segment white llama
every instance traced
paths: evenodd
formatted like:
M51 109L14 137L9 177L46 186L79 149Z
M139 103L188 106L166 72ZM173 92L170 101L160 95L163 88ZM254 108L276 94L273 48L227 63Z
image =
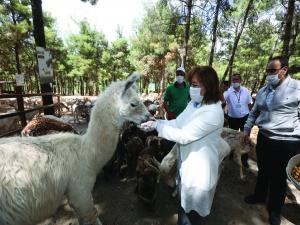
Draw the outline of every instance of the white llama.
M139 124L148 118L150 114L134 90L133 85L139 76L134 74L125 81L119 81L111 84L97 100L91 116L87 132L84 136L64 133L35 137L15 137L0 139L0 225L33 225L53 215L66 195L70 204L75 210L80 220L80 225L101 225L98 215L93 203L91 192L98 172L112 156L116 148L121 127L124 122L129 120Z

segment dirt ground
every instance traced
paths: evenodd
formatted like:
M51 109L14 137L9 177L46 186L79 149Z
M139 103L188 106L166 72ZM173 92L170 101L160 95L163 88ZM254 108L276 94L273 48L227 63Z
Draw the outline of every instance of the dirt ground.
M117 176L113 177L107 181L100 175L95 186L93 193L95 205L99 210L100 214L100 218L104 225L177 225L177 203L176 198L171 198L172 189L161 183L159 185L159 191L157 201L154 207L150 207L144 204L139 200L134 192L135 184L135 180L123 181ZM256 177L256 163L251 160L249 170L245 171L246 177L245 181L239 180L239 168L236 163L231 160L224 161L224 167L217 188L211 213L209 216L203 219L203 225L267 225L267 213L263 205L250 206L243 202L244 195L251 194L254 188ZM289 186L292 190L290 196L295 198L292 200L287 198L282 213L282 225L300 225L300 192L295 189L290 183ZM74 212L66 205L60 208L55 216L56 220L55 225L79 225ZM83 123L75 126L82 131L86 128L86 124Z

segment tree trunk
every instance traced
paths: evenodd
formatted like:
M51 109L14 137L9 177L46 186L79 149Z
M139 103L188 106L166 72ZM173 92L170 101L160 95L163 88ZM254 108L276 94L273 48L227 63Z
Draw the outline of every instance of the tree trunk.
M89 87L88 82L88 78L86 78L84 79L85 87L85 95L88 95L89 93Z
M287 12L285 18L285 26L283 40L283 44L282 55L289 57L289 48L291 36L292 26L294 12L295 6L295 0L290 0L288 1L288 5Z
M70 77L68 77L66 81L67 81L67 95L71 95L70 84Z
M74 95L73 92L73 88L72 77L70 77L69 80L69 93L70 95Z
M98 96L100 91L99 88L99 78L96 83L96 96Z
M53 85L54 83L52 90L53 88L53 93L57 93L57 86L56 79L56 75L53 70Z
M58 74L56 78L56 85L58 94L59 94L63 93L61 92L61 88L60 79L59 78L60 74Z
M296 40L299 33L300 25L299 18L298 20L297 15L295 15L294 18L294 23L293 30L292 41L289 52L289 56L293 55L295 51L296 47Z
M228 64L223 76L222 80L224 81L229 73L229 80L231 79L232 69L233 64L235 55L239 41L243 31L245 25L248 17L248 15L253 3L253 0L249 0L246 10L244 15L242 24L240 30L238 32L236 37L235 38L233 47L231 56ZM239 24L238 22L238 24L237 27Z
M32 94L32 90L33 86L32 78L29 74L29 87L28 88L29 94Z
M84 86L83 77L80 77L80 95L84 95Z
M60 76L60 80L61 90L61 94L66 95L65 90L65 86L64 81L62 77L63 76Z
M15 55L16 65L17 74L21 74L21 69L19 55L19 42L20 41L16 40L14 48ZM23 97L17 97L17 101L18 111L24 111L24 102ZM23 128L24 127L26 126L26 120L25 113L21 113L23 114L20 114L20 120ZM17 94L21 94L24 93L23 87L22 86L18 86L16 85L15 91ZM17 22L15 13L13 9L11 8L12 19L15 26L16 24L17 26ZM10 0L10 4L12 5L12 3Z
M14 47L15 57L16 65L17 73L20 74L21 74L21 69L19 55L19 47L20 45L19 40L16 40ZM17 24L17 20L16 17L15 12L11 6L10 10L12 17L13 23L16 27ZM10 1L10 5L13 5L12 1Z
M16 65L17 73L20 74L21 74L21 68L19 54L19 43L15 43L14 49L15 55Z
M34 30L34 37L36 45L37 46L46 48L45 34L44 31L43 15L42 10L42 4L41 0L31 0L32 13L32 17ZM45 84L40 84L41 86L41 92L44 93L52 93L52 89L49 83ZM53 100L52 96L42 96L43 104L44 105L49 105L53 104ZM44 109L44 114L47 115L54 115L54 106L50 108Z
M81 92L80 93L81 87L80 83L81 85L80 80L81 79L77 80L77 93L80 94Z
M255 74L256 78L252 85L251 90L251 94L254 92L256 92L256 88L258 83L259 83L259 69L258 67L255 71L256 76Z
M72 94L75 95L75 77L72 77Z
M189 35L190 31L190 25L191 13L193 0L188 0L187 3L188 12L186 20L185 28L184 39L184 52L182 66L185 67L186 67L187 58L188 50L188 44L190 33Z
M218 19L219 11L221 3L222 0L217 0L217 4L216 6L214 20L213 24L212 37L212 42L210 55L209 62L209 66L212 66L213 62L215 47L217 37L217 33Z
M35 70L34 75L35 79L36 91L38 93L40 93L39 85L39 81L37 72Z
M91 79L87 79L88 94L90 96L92 96L94 92L93 88L94 84L91 84L92 80Z

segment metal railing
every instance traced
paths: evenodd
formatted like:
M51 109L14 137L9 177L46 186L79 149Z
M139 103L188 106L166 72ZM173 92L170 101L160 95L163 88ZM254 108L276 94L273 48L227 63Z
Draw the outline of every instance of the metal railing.
M46 96L56 96L58 99L57 103L52 104L48 105L39 106L29 109L24 110L24 104L22 100L21 110L19 109L19 105L18 103L18 108L16 112L6 113L0 114L0 120L6 118L17 116L20 116L21 126L23 128L19 128L15 130L7 132L8 133L2 134L1 133L0 138L3 137L12 135L20 132L26 125L27 124L26 119L26 113L30 113L30 112L43 110L49 108L51 108L57 106L55 105L60 103L60 95L59 95L52 93L42 93L38 94L2 94L0 95L0 99L7 98L14 98L18 99L26 97ZM60 107L58 107L58 108L60 112Z

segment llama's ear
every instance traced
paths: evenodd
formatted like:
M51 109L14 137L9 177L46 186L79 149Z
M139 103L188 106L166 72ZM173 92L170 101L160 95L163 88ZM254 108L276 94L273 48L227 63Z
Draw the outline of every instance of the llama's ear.
M128 79L126 81L125 85L122 95L123 97L124 95L129 88L135 85L135 83L139 78L140 80L140 74L135 72L136 73L134 73L128 77Z

